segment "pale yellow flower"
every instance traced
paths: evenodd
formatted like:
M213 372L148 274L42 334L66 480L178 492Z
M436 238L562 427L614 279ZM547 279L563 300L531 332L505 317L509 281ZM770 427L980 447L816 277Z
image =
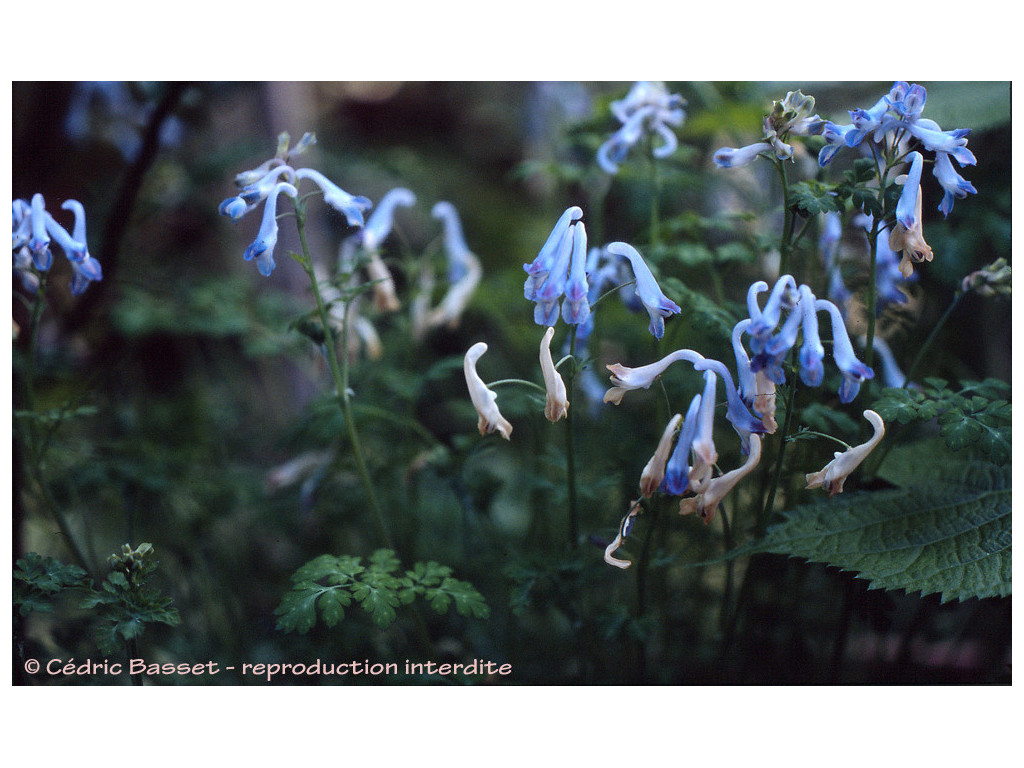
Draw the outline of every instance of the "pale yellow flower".
M835 458L819 472L806 474L807 489L822 487L832 496L843 491L843 486L846 479L863 461L884 436L885 426L881 417L875 412L871 410L864 410L863 415L872 425L874 429L874 435L865 443L850 448L844 452L835 452Z
M464 373L472 402L479 415L478 427L481 436L497 430L506 440L509 440L513 427L500 413L496 404L497 394L487 388L485 384L476 371L476 363L488 348L485 342L477 342L467 352L464 359Z
M556 422L567 415L569 405L566 387L562 378L555 368L550 349L550 343L554 334L554 327L548 327L540 343L539 352L539 358L544 380L547 397L545 416L549 421Z
M698 512L706 525L712 520L719 504L726 495L734 488L736 484L752 471L759 463L761 452L761 437L754 433L750 438L750 451L744 464L740 467L713 479L695 496L685 498L680 501L679 512L684 515Z

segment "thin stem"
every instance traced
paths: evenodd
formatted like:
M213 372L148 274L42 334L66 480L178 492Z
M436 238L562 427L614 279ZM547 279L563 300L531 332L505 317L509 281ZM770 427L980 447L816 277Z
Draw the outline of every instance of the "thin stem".
M947 321L954 311L965 294L958 291L955 295L953 300L945 312L933 327L932 331L920 348L906 375L905 388L912 380L919 366L925 358L930 349Z
M765 505L757 523L757 538L762 538L765 533L768 521L773 513L776 494L781 481L784 461L794 408L795 393L797 388L796 377L794 377L788 395L786 405L786 412L773 480Z
M566 413L565 439L568 505L568 529L570 548L574 549L578 547L579 530L575 462L574 437L574 408L569 407ZM574 387L576 372L575 350L576 346L576 328L570 325L570 345L569 356L573 358L573 362L566 375L567 379L566 386L568 398L571 404L575 400Z
M336 387L336 395L343 413L350 444L360 478L371 509L381 546L394 549L382 509L377 499L372 480L368 471L359 435L356 428L348 382L348 300L342 302L342 348L339 354L331 326L328 311L320 290L305 232L305 207L296 200L296 220L303 256L301 262L310 280L324 334L325 355Z
M780 243L780 252L779 275L789 274L789 264L792 247L792 237L794 225L795 215L790 206L790 198L787 175L784 161L776 160L775 165L779 174L783 196L784 216L783 231Z

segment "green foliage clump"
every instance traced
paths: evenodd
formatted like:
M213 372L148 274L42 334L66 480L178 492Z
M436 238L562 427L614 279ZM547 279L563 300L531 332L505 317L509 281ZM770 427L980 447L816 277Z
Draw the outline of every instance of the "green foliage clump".
M370 557L365 567L361 557L322 555L306 563L292 575L293 586L274 613L279 617L277 628L285 632L307 633L316 625L318 609L320 618L327 627L335 627L344 617L346 607L358 602L379 628L384 629L392 625L398 617L397 608L410 604L418 597L423 597L431 608L439 614L445 614L453 603L459 615L477 618L489 618L490 610L483 596L469 583L452 577L452 569L432 561L416 563L411 570L399 573L401 563L391 549L378 549Z

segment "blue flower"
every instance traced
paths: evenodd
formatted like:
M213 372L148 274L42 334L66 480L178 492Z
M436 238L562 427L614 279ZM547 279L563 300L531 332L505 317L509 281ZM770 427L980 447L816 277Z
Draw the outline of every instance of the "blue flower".
M920 191L921 178L923 167L923 157L920 153L915 151L907 155L911 162L911 167L903 184L902 192L897 204L896 211L897 220L908 229L914 229L916 222L916 210L917 196Z
M296 197L298 193L295 187L284 182L280 182L274 186L266 198L261 226L256 238L244 251L243 258L247 261L256 258L258 271L265 276L270 276L275 266L273 251L277 242L279 229L277 222L277 199L281 191L292 198Z
M830 121L826 121L821 135L825 139L826 143L819 152L818 159L818 163L820 167L826 167L831 161L839 150L847 145L847 136L856 129L851 125L840 126Z
M857 396L861 383L874 377L872 369L862 363L856 358L841 312L832 302L820 299L815 301L815 310L826 309L830 314L832 325L833 349L833 356L836 363L841 372L843 380L838 391L840 401L845 404L850 402Z
M760 354L780 321L782 308L791 309L798 300L797 284L791 275L784 275L777 280L763 311L759 309L756 300L756 294L768 288L762 280L752 284L748 291L747 302L752 322L748 332L751 337L751 350L756 354Z
M766 141L761 141L739 148L723 147L718 149L713 156L713 161L718 167L725 168L739 167L748 164L763 152L770 150L771 146Z
M524 295L527 300L536 302L534 316L535 324L553 326L557 321L559 314L559 302L570 282L572 294L562 315L569 324L585 323L589 316L588 289L585 271L587 252L586 234L581 221L583 209L573 206L563 212L533 262L522 265L528 276L524 285Z
M679 496L686 492L689 485L689 461L692 444L697 430L698 414L701 403L701 395L695 395L688 409L674 450L665 468L665 474L659 489L671 495Z
M399 187L391 190L385 194L359 234L360 243L366 250L373 251L377 250L390 233L393 226L396 207L408 207L414 205L416 201L416 195L408 189Z
M933 169L933 174L944 190L944 196L938 208L946 217L953 210L954 198L964 199L968 194L976 194L977 190L970 182L961 177L953 167L949 159L950 155L946 152L936 151L935 156L935 161Z
M102 280L102 269L100 263L90 255L87 248L86 221L84 206L77 200L70 199L61 204L63 209L72 211L75 218L72 233L73 240L82 245L82 249L79 253L80 258L73 258L69 257L73 271L71 289L72 295L79 295L84 292L91 282Z
M448 282L453 284L459 281L470 269L469 260L472 255L466 243L457 210L453 204L444 200L435 204L432 210L432 216L442 222L444 233L444 241L448 262Z
M52 255L49 247L50 237L47 233L45 203L42 194L36 193L32 198L30 212L31 236L28 242L29 250L36 269L43 271L48 270L52 264Z
M802 330L804 339L799 355L801 380L807 385L813 387L820 386L823 380L824 374L823 360L824 356L824 349L820 341L814 294L807 285L801 285L800 290L801 297L800 306L802 317Z
M637 250L627 243L621 242L613 242L607 246L608 252L622 256L629 260L636 280L636 292L650 316L649 331L659 340L664 335L664 318L681 311L680 307L664 295L650 270Z
M609 174L615 174L631 148L647 133L660 135L662 143L652 149L652 154L658 159L670 156L678 148L678 138L669 126L680 126L684 122L686 101L676 94L669 94L663 83L643 81L635 84L624 99L612 102L611 111L623 125L598 150L596 159L601 168Z
M372 207L372 202L364 196L354 196L343 190L317 171L309 168L303 168L295 171L294 176L298 179L308 178L320 187L323 192L324 202L345 216L348 224L353 227L364 227L364 212ZM268 173L268 177L273 175Z

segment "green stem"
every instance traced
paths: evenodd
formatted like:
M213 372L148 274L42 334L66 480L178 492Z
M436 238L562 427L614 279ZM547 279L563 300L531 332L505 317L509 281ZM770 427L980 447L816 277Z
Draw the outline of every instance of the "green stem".
M947 321L954 311L965 294L958 291L950 305L942 316L934 326L931 332L925 341L921 346L913 362L907 372L904 387L911 382L919 367Z
M320 290L305 232L305 207L296 200L296 220L303 256L301 262L310 280L324 334L325 355L336 387L336 396L343 413L349 440L359 476L372 512L379 540L382 547L394 549L382 509L379 504L367 466L359 435L355 423L348 384L349 370L347 353L349 325L347 313L348 301L342 301L342 348L339 353L331 326L329 314Z
M783 231L780 244L780 253L779 274L784 275L789 273L793 231L795 219L795 214L790 206L790 198L787 175L785 167L785 161L776 160L775 165L779 174L783 196L784 216Z
M574 409L570 406L566 413L565 439L568 505L568 530L570 549L578 548L579 528L575 463L574 438ZM577 363L575 359L576 337L576 326L569 326L570 348L569 352L572 362L566 375L567 379L566 386L569 403L575 402L574 387Z
M768 522L774 510L774 503L778 487L780 486L786 449L788 441L794 408L795 395L797 387L795 375L790 386L786 404L786 414L783 426L781 439L772 484L762 512L757 523L757 539L764 537Z

